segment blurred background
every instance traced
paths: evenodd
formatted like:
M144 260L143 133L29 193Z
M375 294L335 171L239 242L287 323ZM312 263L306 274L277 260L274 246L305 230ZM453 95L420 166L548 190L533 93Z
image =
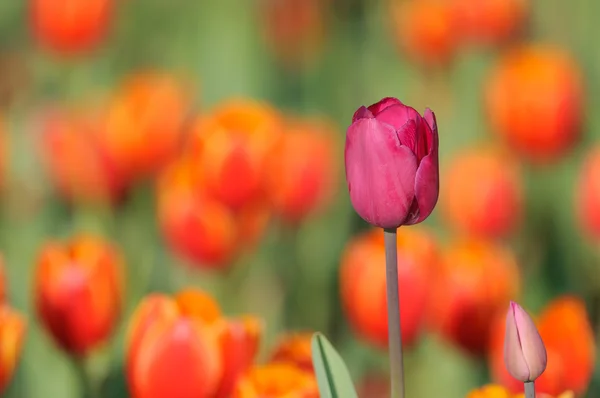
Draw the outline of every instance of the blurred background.
M130 397L125 371L128 348L127 330L137 305L151 292L175 293L193 286L208 292L228 317L252 314L264 322L256 363L265 363L285 331L323 331L347 362L361 397L386 397L387 377L385 286L381 231L373 231L352 210L344 177L343 153L345 132L356 110L392 95L422 113L427 106L437 115L440 144L440 197L433 215L421 225L399 229L399 267L408 397L460 397L491 381L519 390L503 369L502 343L507 302L515 299L535 317L548 350L550 364L537 389L555 395L571 389L580 397L600 396L600 373L595 370L600 322L600 150L600 55L595 45L597 1L523 0L225 0L206 2L184 0L3 0L0 4L0 166L4 313L0 317L1 379L7 397L81 397L81 367L101 397ZM98 272L74 272L77 267Z

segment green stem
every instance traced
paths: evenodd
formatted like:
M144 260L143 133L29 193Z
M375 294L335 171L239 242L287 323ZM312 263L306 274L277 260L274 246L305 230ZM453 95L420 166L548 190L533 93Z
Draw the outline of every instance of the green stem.
M525 398L534 398L536 397L535 390L535 385L533 381L529 381L531 382L525 382L524 385L525 394Z
M73 358L74 369L80 385L81 398L102 398L99 390L99 384L95 382L88 371L86 362L85 358L78 357L80 358Z
M384 229L386 265L386 275L388 318L389 348L390 368L391 390L390 398L404 398L405 394L402 344L400 322L400 306L397 263L397 229Z

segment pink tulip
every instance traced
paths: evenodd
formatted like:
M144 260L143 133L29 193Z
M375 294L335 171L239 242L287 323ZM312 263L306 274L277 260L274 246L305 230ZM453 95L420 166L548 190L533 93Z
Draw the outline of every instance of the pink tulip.
M504 357L505 365L509 373L516 379L525 382L533 381L539 377L545 370L547 362L547 355L545 346L539 333L533 321L526 311L516 303L511 302L506 320L506 328L504 346Z
M367 222L378 227L389 229L420 223L430 215L437 202L439 186L438 151L438 135L435 114L427 107L423 117L414 109L401 103L397 98L385 98L367 108L363 106L357 110L353 117L352 125L348 129L346 139L345 154L346 176L352 204L357 213Z

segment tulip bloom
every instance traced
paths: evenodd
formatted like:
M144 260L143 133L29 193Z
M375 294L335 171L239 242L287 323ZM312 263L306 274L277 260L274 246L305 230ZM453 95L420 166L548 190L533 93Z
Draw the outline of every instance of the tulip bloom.
M24 338L26 331L26 322L23 316L19 313L11 308L6 304L0 305L0 395L6 388L10 382L18 363L22 348Z
M49 243L42 250L39 257L36 273L35 286L36 306L39 317L59 346L66 351L75 355L83 355L109 337L118 318L121 308L123 294L121 260L115 249L106 242L94 237L80 236L64 244L56 243Z
M115 5L115 0L90 0L86 1L74 0L64 0L57 3L53 0L29 0L30 6L30 17L34 35L41 45L62 54L71 54L81 52L95 46L105 37L113 16Z
M239 377L246 371L253 361L256 354L262 327L260 321L252 317L245 317L238 319L223 319L219 306L212 297L200 290L191 289L180 292L173 298L160 294L150 295L140 303L133 316L129 327L126 357L128 383L133 397L139 398L179 398L188 397L225 398L230 396Z
M580 169L576 190L576 213L580 226L590 239L597 240L600 238L600 146L595 146L587 155L585 160Z
M312 359L312 333L306 332L304 333L292 333L281 336L279 341L271 355L271 362L288 362L294 364L300 368L312 372L314 371Z
M423 117L415 110L394 98L385 98L372 106L359 108L354 115L346 136L345 155L346 177L352 205L358 214L370 224L387 229L394 229L404 225L410 225L420 223L430 215L437 201L439 188L438 147L438 135L435 114L427 108Z
M297 367L290 363L284 362L274 362L258 367L252 368L238 383L233 394L232 398L264 398L268 397L305 398L317 398L320 396L316 379L313 374Z
M316 210L322 207L330 199L336 179L336 142L333 128L324 123L309 121L293 121L288 124L285 132L268 158L266 188L269 201L275 212L287 222L293 224L299 223Z
M388 348L388 325L386 291L386 274L384 265L385 257L384 240L380 230L374 229L354 238L344 250L340 270L340 288L342 307L353 331L362 339L380 348ZM400 289L400 304L401 328L403 344L409 347L417 341L425 324L428 306L433 290L430 286L430 281L435 274L439 260L437 243L432 235L424 229L416 227L409 229L399 229L397 234L398 256L397 266Z
M490 384L474 390L473 390L468 394L466 398L525 398L523 393L519 394L513 394L507 389L500 385L494 384ZM567 391L559 395L550 395L542 393L535 394L537 398L575 398L574 394L570 391Z
M520 290L520 273L514 254L506 248L492 242L472 238L449 243L449 247L442 253L440 265L427 284L432 293L430 312L431 327L449 341L454 343L474 355L482 355L486 352L492 321L497 313L504 310L505 306Z
M504 359L506 367L509 372L514 378L523 382L535 381L545 370L547 362L547 356L545 347L541 337L531 317L516 303L511 301L509 310L507 314L504 350Z

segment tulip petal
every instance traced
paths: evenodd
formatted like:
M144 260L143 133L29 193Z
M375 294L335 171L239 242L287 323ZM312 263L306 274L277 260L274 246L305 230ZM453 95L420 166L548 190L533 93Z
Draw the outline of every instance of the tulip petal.
M375 119L360 119L349 127L346 140L345 162L346 166L346 174L351 201L358 214L369 223L384 228L395 228L403 224L406 218L415 194L415 177L417 169L416 158L410 149L400 143L394 128Z
M439 171L437 151L424 157L418 168L415 179L415 195L419 210L419 216L412 224L417 224L425 220L432 212L437 202L439 194Z
M376 116L388 107L397 105L404 106L404 105L401 101L396 98L391 97L387 97L374 104L368 107L369 111L373 113L372 114Z
M431 129L431 131L437 134L437 123L435 115L431 110L430 108L426 108L426 109L423 116L426 121Z
M353 123L360 119L365 118L373 118L374 116L372 112L367 108L365 106L361 106L354 114L352 119L352 123Z
M418 111L411 107L401 104L388 107L378 113L374 113L376 118L381 122L386 123L392 126L397 130L401 130L408 121L412 120L416 122L416 126L419 126L421 121L421 117ZM413 146L408 146L414 152L415 147Z
M506 319L506 325L504 349L504 359L506 368L511 375L516 379L524 382L530 380L530 371L522 351L517 324L515 317L513 302L512 301Z
M529 369L529 380L535 380L544 372L547 362L547 355L545 346L541 337L532 319L525 311L525 310L515 303L511 303L514 313L514 317L518 331L518 335L524 359Z

